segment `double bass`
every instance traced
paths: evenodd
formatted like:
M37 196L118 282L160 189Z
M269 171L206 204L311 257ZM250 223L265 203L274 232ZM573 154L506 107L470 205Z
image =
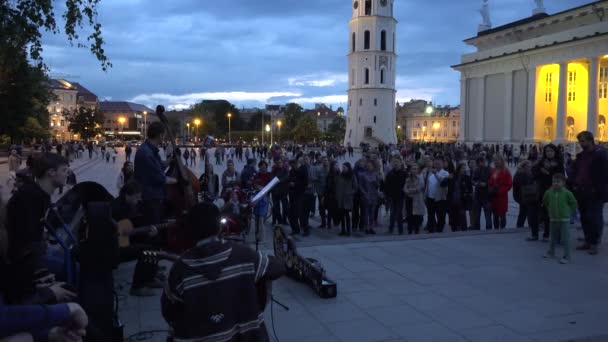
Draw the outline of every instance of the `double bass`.
M177 184L167 184L167 200L177 220L176 225L168 229L168 246L170 250L177 252L181 252L189 248L193 247L196 242L192 237L182 219L184 213L188 211L197 203L200 190L200 185L196 176L184 163L178 152L177 147L175 147L171 157L166 175L177 179ZM161 122L165 127L166 133L172 145L177 143L174 133L170 126L166 116L164 106L158 105L156 108L156 114Z

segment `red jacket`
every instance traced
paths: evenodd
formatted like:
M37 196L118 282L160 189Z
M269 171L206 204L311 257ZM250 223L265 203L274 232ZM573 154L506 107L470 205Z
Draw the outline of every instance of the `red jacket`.
M499 215L503 215L507 213L508 205L508 193L512 186L512 176L507 168L499 169L495 168L491 170L491 174L488 183L490 191L491 193L493 188L497 188L497 194L492 198L491 203L493 209L495 213Z

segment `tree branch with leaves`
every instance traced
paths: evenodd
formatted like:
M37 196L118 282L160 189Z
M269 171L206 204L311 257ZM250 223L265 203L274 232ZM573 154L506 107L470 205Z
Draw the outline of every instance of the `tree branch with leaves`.
M63 115L68 119L69 123L68 130L73 133L79 135L84 140L88 141L98 135L103 133L104 116L102 111L97 108L94 109L85 107L81 107L72 111L64 111Z

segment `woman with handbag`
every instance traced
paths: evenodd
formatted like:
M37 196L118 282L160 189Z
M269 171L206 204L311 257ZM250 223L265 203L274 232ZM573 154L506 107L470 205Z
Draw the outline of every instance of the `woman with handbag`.
M539 238L538 215L539 203L540 199L538 185L531 171L531 162L528 160L524 160L518 167L513 180L513 195L514 199L519 205L519 214L517 220L517 228L523 228L526 219L531 230L531 236L526 239L528 241L537 241Z
M489 194L491 199L491 203L494 229L504 229L506 226L506 214L508 210L508 193L512 186L512 177L508 168L506 167L504 159L501 155L498 154L494 156L494 167L491 171L491 175L489 179Z

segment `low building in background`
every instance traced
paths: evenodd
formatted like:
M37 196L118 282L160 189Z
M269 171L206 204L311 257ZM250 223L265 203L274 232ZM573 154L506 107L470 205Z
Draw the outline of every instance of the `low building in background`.
M49 105L48 109L49 113L49 128L53 138L59 141L64 141L76 138L68 131L68 120L64 115L64 111L72 111L80 107L95 108L98 106L98 97L83 86L76 82L72 82L62 79L50 79L50 87L56 97Z
M412 100L402 105L397 104L397 134L401 140L435 142L454 142L458 140L460 136L460 108L448 106L433 106L433 104L424 100Z
M335 112L332 107L333 106L328 107L324 104L315 104L314 109L306 110L303 112L307 115L314 117L317 123L318 128L321 133L328 133L329 127L337 117L344 114L344 110L340 106Z
M101 101L99 106L104 115L104 122L103 126L104 132L104 136L111 139L130 140L138 140L145 136L145 130L148 124L153 121L158 121L158 119L154 114L154 110L140 104L124 101Z

